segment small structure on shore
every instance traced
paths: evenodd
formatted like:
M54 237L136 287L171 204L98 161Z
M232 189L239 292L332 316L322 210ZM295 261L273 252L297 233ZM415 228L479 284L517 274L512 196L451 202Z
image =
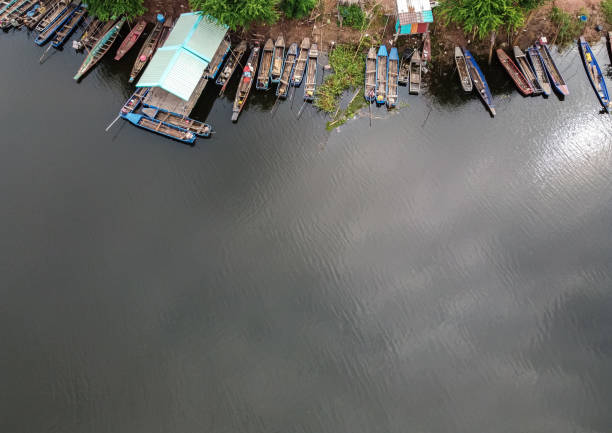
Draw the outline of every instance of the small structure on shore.
M213 58L219 46L225 38L228 27L217 22L214 18L199 13L185 13L180 16L163 46L158 49L143 73L136 87L154 87L162 89L185 101L189 101L201 78L206 68Z
M396 7L397 17L395 29L396 31L395 38L404 35L409 35L426 33L429 28L429 24L433 22L433 14L431 8L430 0L396 0Z

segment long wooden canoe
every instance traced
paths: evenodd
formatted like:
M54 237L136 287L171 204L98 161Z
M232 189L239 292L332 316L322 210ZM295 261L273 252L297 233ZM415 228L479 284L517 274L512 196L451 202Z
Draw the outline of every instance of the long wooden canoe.
M396 47L392 47L389 54L388 61L388 76L387 97L387 101L386 103L388 108L394 108L397 104L399 98L398 89L399 85L398 81L399 71L399 56L398 51Z
M318 55L319 55L318 48L317 44L312 44L309 53L308 65L306 75L306 79L304 91L304 101L313 101L315 96L317 81Z
M460 47L456 46L454 52L455 62L461 86L465 92L471 92L473 88L472 80L471 80L468 67L463 52Z
M10 16L11 15L16 11L20 10L22 6L27 0L18 0L16 1L11 3L5 7L3 7L4 11L0 12L0 20L2 20L6 17Z
M56 48L60 48L75 30L84 18L87 12L85 6L80 6L74 13L71 17L59 30L56 34L54 39L51 45Z
M43 17L37 24L35 30L37 32L41 32L56 20L61 13L68 7L68 2L61 0L53 6L48 9L46 13Z
M247 42L244 40L239 43L236 49L232 51L225 65L219 74L216 80L216 84L222 86L220 93L221 95L225 90L225 89L242 58L247 49Z
M410 60L412 55L414 54L414 50L406 49L403 53L401 58L399 72L398 82L402 85L408 85L410 77Z
M584 37L580 37L579 44L581 55L587 76L601 104L608 113L610 113L612 106L603 74L593 52Z
M129 83L133 82L153 55L158 44L162 33L163 23L158 21L145 41L139 52L130 74Z
M183 128L160 121L161 120L152 119L142 114L128 113L123 117L131 123L139 127L164 136L189 144L193 144L196 138L196 134Z
M74 78L77 81L94 66L98 63L101 58L107 53L113 44L127 18L123 17L105 34L100 39L93 47L85 59Z
M72 3L64 9L57 17L57 18L50 23L37 37L34 42L38 45L43 45L49 41L53 36L66 22L70 20L72 16L77 10L79 6L75 3Z
M291 79L297 56L298 52L298 48L297 43L292 43L288 49L286 57L284 61L284 65L282 74L280 78L279 83L277 87L276 94L279 98L286 98L290 87Z
M308 60L308 52L310 48L310 38L304 38L301 43L299 52L294 69L291 81L291 85L295 87L299 87L303 81L304 73L306 69Z
M538 95L543 92L542 88L536 76L527 59L527 56L523 52L518 46L513 46L513 52L517 66L530 83L533 90L533 95Z
M527 50L527 55L532 67L535 74L537 80L543 93L548 96L552 93L552 87L548 78L543 60L535 47L528 47Z
M45 3L40 3L38 8L28 11L23 19L22 24L29 29L33 29L44 17L47 13L49 9L53 7L58 1L52 1Z
M547 45L544 41L543 37L540 42L535 45L538 50L538 52L542 59L551 82L556 90L561 94L566 96L569 95L569 90L564 79L561 74L552 57L549 50Z
M160 121L170 125L176 126L184 129L202 137L211 137L212 128L209 124L169 111L165 109L146 104L143 104L142 113L151 119Z
M409 94L419 94L421 85L422 65L420 53L417 49L413 54L410 63L410 75Z
M386 101L387 92L388 70L388 55L387 50L385 45L381 45L378 51L376 61L376 103L383 105Z
M271 68L273 53L274 55L274 44L273 39L269 38L264 45L259 67L256 84L256 89L263 90L267 90L269 86L270 77L269 77Z
M122 42L117 51L115 55L114 60L118 61L134 46L140 37L143 33L146 27L146 20L140 20L129 33Z
M23 18L21 17L39 0L22 0L17 6L9 12L5 14L3 18L0 19L0 27L3 29L7 29L13 26L18 26Z
M492 96L487 82L479 66L469 51L465 48L463 48L464 55L469 69L471 78L474 86L479 95L494 117L496 113Z
M244 71L243 72L235 97L232 110L232 122L237 122L239 116L244 107L253 84L254 79L260 53L260 47L257 41L251 52L247 61L247 65L251 65L252 70Z
M534 91L529 81L517 66L512 60L506 53L503 49L500 48L495 51L500 62L521 93L526 96L533 94Z
M364 85L364 96L367 102L371 102L375 101L376 85L376 48L371 46L367 53L366 60L365 74Z
M278 83L283 72L284 65L285 43L284 39L282 35L280 35L275 42L274 51L270 73L270 78L272 83Z

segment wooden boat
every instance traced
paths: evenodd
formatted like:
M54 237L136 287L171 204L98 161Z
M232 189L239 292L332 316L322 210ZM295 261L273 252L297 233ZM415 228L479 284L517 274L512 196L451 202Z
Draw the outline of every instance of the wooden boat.
M61 47L74 31L84 18L87 12L85 6L79 6L70 19L60 28L55 37L52 43L53 47L57 48Z
M122 42L115 55L114 60L120 60L135 44L143 33L146 27L146 20L140 20L125 38Z
M173 27L173 19L171 18L167 18L163 23L162 29L158 45L158 47L164 46L163 45L167 39Z
M399 85L398 81L399 71L399 56L398 51L396 47L392 47L389 54L388 61L388 80L387 101L386 103L388 108L392 108L396 107L399 98L398 89Z
M412 56L410 64L410 75L409 94L419 94L421 85L421 70L422 66L421 57L419 52L417 49Z
M287 51L286 57L284 61L284 65L282 74L280 78L279 83L276 90L276 95L280 98L286 98L290 87L292 75L298 53L298 48L297 43L292 43Z
M381 105L386 102L387 91L388 71L388 55L387 50L385 45L381 45L378 51L376 61L376 82L375 97L376 103Z
M275 43L274 50L274 54L272 60L272 65L270 71L270 77L272 83L278 83L282 74L284 66L285 43L282 35L277 38Z
M429 31L428 31L424 33L423 38L423 47L422 54L421 58L423 63L425 63L431 60L431 41Z
M546 38L541 38L539 43L536 43L536 47L538 50L538 52L542 59L551 82L556 90L561 94L566 96L569 95L569 90L564 79L563 78L552 57L546 43Z
M607 45L609 58L611 63L612 63L612 31L609 31L607 35Z
M300 46L299 54L297 58L292 77L291 81L291 85L295 87L299 87L303 81L304 73L306 69L308 60L308 54L310 47L310 38L304 38Z
M371 103L376 99L375 95L376 91L376 47L371 47L368 51L366 58L365 76L364 85L364 96L366 100Z
M48 42L59 29L64 26L65 23L70 20L72 16L77 10L79 6L75 3L72 3L64 9L53 22L42 31L37 37L34 42L38 45L43 45Z
M542 88L535 74L528 61L526 56L518 46L513 46L513 52L517 66L530 83L533 90L533 95L538 95L543 92Z
M243 72L235 97L232 110L232 122L236 122L241 112L244 107L253 83L255 75L255 69L251 70L253 71ZM253 69L257 67L260 51L260 47L258 43L256 43L249 56L247 61L247 65L252 65Z
M462 88L466 92L472 92L473 86L468 67L463 52L460 47L456 46L454 52L455 61L457 70Z
M22 20L21 24L25 26L30 29L33 29L38 23L46 14L49 8L53 5L49 3L42 3L42 2L38 4L38 7L35 7L26 13Z
M539 85L542 90L543 94L549 96L552 92L552 87L550 83L549 79L547 75L545 66L541 57L539 54L537 49L533 47L529 47L527 50L527 55Z
M224 39L219 46L216 51L211 60L205 69L203 73L204 78L214 80L218 74L221 68L222 63L230 50L230 40Z
M240 61L247 49L247 44L245 40L242 40L239 44L236 50L232 51L229 58L216 80L216 84L222 86L221 93L223 93L232 76L238 65Z
M6 12L6 11L10 10L12 6L16 3L17 3L17 0L8 0L10 1L5 1L1 3L0 4L0 18L2 18Z
M7 6L2 8L4 10L0 12L0 20L2 20L6 17L13 14L16 10L20 9L22 5L26 0L18 0L14 1L11 1Z
M529 80L525 77L521 71L503 49L500 48L496 50L497 56L502 65L521 93L526 96L533 94L534 91L531 85Z
M189 144L194 144L196 137L194 133L183 128L160 121L161 120L152 119L142 114L132 113L127 113L123 117L131 123L139 127L164 136Z
M165 109L146 104L143 104L142 113L146 115L149 119L160 121L166 124L182 128L198 136L205 137L211 137L212 128L209 124L169 111Z
M492 95L483 73L482 72L477 63L469 51L465 48L463 48L464 55L468 66L473 84L480 97L488 108L494 117L496 113L494 106Z
M304 91L304 101L313 101L315 96L317 80L318 56L318 45L313 43L309 51L309 55L306 75L306 79Z
M0 28L6 30L11 27L15 26L16 27L20 25L21 21L23 15L39 1L37 0L22 0L17 6L8 13L4 15L4 18L0 19Z
M95 18L93 20L89 21L84 30L81 36L78 41L73 41L73 48L77 50L86 49L90 50L100 37L108 31L114 24L113 19L107 22L103 22Z
M126 102L120 111L120 115L122 116L128 113L135 111L139 106L148 93L151 87L138 87L132 95Z
M612 106L603 74L595 57L589 45L586 41L584 37L580 37L579 44L581 55L588 78L600 102L606 111L610 113Z
M269 78L274 50L274 44L273 39L269 38L264 45L259 67L256 84L256 89L263 90L267 90L269 86L270 77Z
M126 19L124 16L105 34L100 39L93 47L85 59L74 78L77 81L95 65L99 62L99 61L109 50L116 39Z
M139 52L130 74L129 83L133 82L153 55L160 39L163 26L163 22L158 21L145 41Z
M400 64L398 82L402 85L408 85L410 77L410 59L414 53L414 49L408 49L403 52Z
M67 1L61 0L48 10L44 16L38 23L35 28L35 32L41 32L55 21L62 12L68 7Z

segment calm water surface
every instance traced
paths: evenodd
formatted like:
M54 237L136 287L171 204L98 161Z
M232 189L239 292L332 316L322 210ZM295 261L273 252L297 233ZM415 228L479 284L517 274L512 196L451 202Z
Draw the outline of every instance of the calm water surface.
M282 433L515 433L611 432L612 420L612 120L601 113L574 48L557 56L572 93L564 100L520 97L501 73L490 73L499 115L492 120L477 99L457 95L456 76L447 76L452 92L436 92L436 97L401 95L407 106L395 113L375 109L372 128L366 118L350 121L338 131L325 132L324 117L309 106L297 122L301 89L293 106L284 101L272 116L273 95L257 95L235 126L230 123L232 88L225 99L214 100L214 90L207 93L193 115L210 121L218 133L191 148L119 122L108 134L103 131L132 90L126 82L134 52L117 66L109 58L78 85L71 79L83 58L68 48L39 65L41 50L24 31L0 35L1 71L0 254L0 432L151 433L227 432ZM609 64L603 45L595 47L601 63Z

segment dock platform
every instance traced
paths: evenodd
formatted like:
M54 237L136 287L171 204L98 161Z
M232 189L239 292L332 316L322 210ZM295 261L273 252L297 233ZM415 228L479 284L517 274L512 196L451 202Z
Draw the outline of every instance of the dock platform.
M188 102L158 87L152 87L142 102L175 113L188 117L196 104L209 80L202 75Z

